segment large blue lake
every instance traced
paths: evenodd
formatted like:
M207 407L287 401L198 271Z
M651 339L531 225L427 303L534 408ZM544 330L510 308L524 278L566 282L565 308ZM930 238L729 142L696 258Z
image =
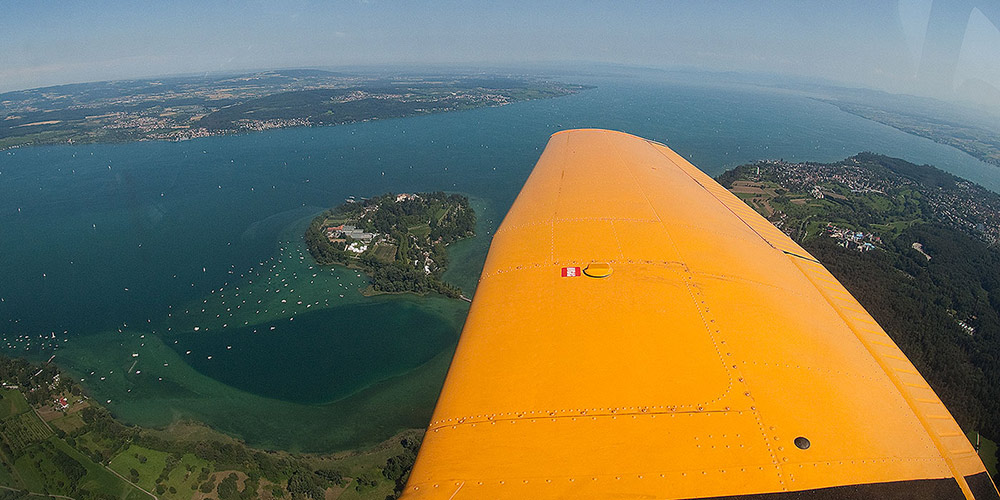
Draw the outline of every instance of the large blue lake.
M788 92L761 88L580 77L565 80L598 86L574 96L468 111L325 128L302 128L180 142L23 148L0 153L0 348L4 354L54 360L76 377L120 418L137 424L160 426L191 417L259 446L314 451L344 449L377 442L404 428L426 426L467 310L466 303L431 297L361 297L366 278L354 271L313 267L300 239L311 216L349 196L434 190L469 193L480 215L479 237L454 245L448 279L473 292L490 238L552 133L566 128L595 127L618 129L663 142L712 175L761 157L830 162L866 150L934 165L998 190L1000 171L958 151L842 112L835 107Z

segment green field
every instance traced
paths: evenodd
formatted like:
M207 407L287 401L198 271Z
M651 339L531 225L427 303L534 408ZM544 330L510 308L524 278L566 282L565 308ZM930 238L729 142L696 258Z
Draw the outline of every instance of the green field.
M412 234L418 238L422 240L428 238L431 230L429 224L421 224L413 226L407 228L408 232Z
M395 486L394 482L387 479L379 472L379 468L385 465L388 459L401 453L404 449L398 438L405 436L413 440L420 435L420 431L409 431L366 452L345 456L334 461L318 461L313 465L318 468L335 468L343 472L346 477L355 477L364 476L376 481L376 486L359 486L357 482L353 480L346 484L343 492L337 500L362 500L383 499L392 494Z
M148 499L149 496L116 476L102 466L95 463L60 439L54 437L50 439L55 443L56 447L78 462L87 470L87 474L79 484L79 488L94 491L100 491L114 496L123 500L133 500Z
M441 224L444 217L448 212L450 210L444 206L438 206L433 209L431 216L432 220L436 220L437 224Z
M66 495L70 492L69 479L63 471L55 465L55 458L54 447L46 441L46 445L35 446L20 453L14 464L17 476L21 478L23 487L32 492L52 493Z
M100 465L95 463L62 440L53 436L48 439L37 443L24 450L18 457L14 464L19 481L7 470L0 471L0 484L10 487L23 488L34 493L53 494L71 496L82 491L98 492L113 498L124 500L137 500L149 497L119 478Z
M20 485L17 479L13 476L11 471L7 464L3 462L0 462L0 485L8 487L19 487Z
M979 454L992 478L997 476L997 451L998 447L996 443L979 435L980 447ZM976 444L977 433L973 431L966 434L972 444Z
M93 434L88 432L75 437L75 442L74 447L86 453L90 453L95 450L101 449L102 447L99 440L95 440Z
M396 246L389 244L378 244L373 248L374 257L379 261L385 263L391 263L395 259L396 253Z
M156 481L166 466L168 453L134 445L130 445L112 459L110 465L112 469L141 487L150 490L155 488ZM137 481L131 474L131 469L139 472Z
M121 451L118 447L122 447L123 443L103 438L97 432L86 432L74 437L72 442L73 446L83 454L89 457L96 462L101 463L106 463Z
M191 493L201 482L198 476L202 474L202 470L212 468L210 463L197 457L189 453L183 455L177 465L171 469L166 480L163 484L168 498L176 495L184 497L188 497Z
M2 399L0 399L0 419L4 419L10 416L22 413L29 409L28 404L24 397L18 390L10 389L2 389L0 392Z
M874 229L885 232L890 233L894 236L899 234L904 230L914 225L927 222L919 218L918 219L908 220L900 220L885 224L879 224L875 223L871 225Z
M340 216L328 216L324 221L322 225L325 227L330 226L337 226L353 222L352 220L346 217Z
M78 411L65 416L54 419L49 422L50 425L59 429L66 433L70 433L85 426L85 424Z
M135 470L138 474L138 480L133 481L144 489L155 492L165 498L189 498L206 479L214 472L212 464L189 453L180 456L131 444L111 460L110 468L131 480L135 477L130 471Z

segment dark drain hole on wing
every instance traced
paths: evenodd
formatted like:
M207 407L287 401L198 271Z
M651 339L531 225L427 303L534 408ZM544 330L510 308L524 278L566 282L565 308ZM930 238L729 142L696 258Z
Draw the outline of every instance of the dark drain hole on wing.
M809 440L805 437L799 436L794 439L794 443L797 448L804 450L809 448L811 444Z

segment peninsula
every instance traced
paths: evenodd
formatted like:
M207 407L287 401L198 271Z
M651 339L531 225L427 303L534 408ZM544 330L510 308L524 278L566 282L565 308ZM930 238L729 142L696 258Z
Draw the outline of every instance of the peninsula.
M314 218L305 234L307 248L318 265L340 265L362 269L372 277L372 284L364 292L369 294L410 292L420 294L434 292L455 298L460 297L460 290L440 279L448 263L446 246L452 242L474 235L476 217L467 197L457 194L435 193L389 194L358 201L352 198L340 206L325 212Z
M424 75L367 75L299 69L240 74L214 75L74 84L10 92L0 94L0 150L31 145L79 143L115 143L155 140L177 141L202 137L290 127L332 125L502 105L520 101L569 95L590 87L517 76L472 74Z
M938 143L954 147L984 162L1000 167L1000 130L996 126L968 123L960 119L927 112L922 113L902 110L907 108L880 106L840 100L817 99L836 106L845 112L895 128L906 133L926 138Z

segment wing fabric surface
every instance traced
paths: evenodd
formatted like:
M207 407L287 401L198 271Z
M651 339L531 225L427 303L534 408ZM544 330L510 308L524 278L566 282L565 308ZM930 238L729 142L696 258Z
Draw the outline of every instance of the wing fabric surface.
M599 130L572 130L554 134L492 242L471 309L443 389L404 494L404 499L519 498L999 498L978 456L934 391L873 319L819 262L741 201L664 145L623 133ZM596 279L576 272L597 263L610 265L610 276Z

